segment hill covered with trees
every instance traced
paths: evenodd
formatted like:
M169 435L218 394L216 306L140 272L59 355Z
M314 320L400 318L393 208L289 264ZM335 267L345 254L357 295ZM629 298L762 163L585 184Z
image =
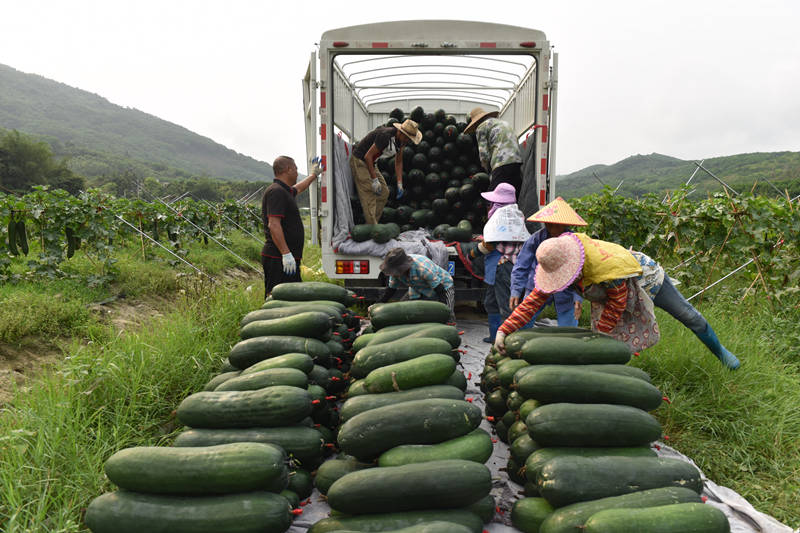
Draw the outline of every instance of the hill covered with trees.
M565 198L575 198L602 191L604 187L619 188L618 193L625 196L638 197L651 192L662 193L682 187L697 170L691 182L699 193L718 192L724 187L710 175L697 167L696 163L660 154L654 153L647 155L634 155L611 165L594 165L570 174L558 176L556 187L557 194ZM800 152L776 152L772 153L749 153L705 159L701 165L738 192L750 191L755 185L755 192L770 196L778 195L776 189L793 197L800 194Z
M65 158L68 170L90 179L120 175L126 172L162 180L187 179L204 177L218 180L270 182L274 176L271 165L236 152L185 128L135 109L118 106L100 96L33 74L24 73L0 64L0 129L19 131L47 142L57 158Z

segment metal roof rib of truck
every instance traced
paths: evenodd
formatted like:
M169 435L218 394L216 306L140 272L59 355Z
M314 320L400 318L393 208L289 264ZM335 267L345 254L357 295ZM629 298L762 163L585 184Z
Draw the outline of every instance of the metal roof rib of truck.
M313 52L303 82L307 156L322 155L327 165L320 186L311 189L312 240L322 246L323 268L330 278L359 279L358 283L378 278L381 257L338 255L331 245L334 219L333 138L339 137L354 143L376 127L386 124L392 109L401 108L406 114L419 105L426 109L443 109L460 121L466 121L468 112L476 107L499 112L499 118L509 124L517 135L523 151L523 185L520 194L520 207L527 216L555 197L554 175L556 115L557 57L543 32L523 27L469 21L425 20L386 22L353 26L329 30L322 34L318 54ZM359 264L358 273L337 274L336 260Z

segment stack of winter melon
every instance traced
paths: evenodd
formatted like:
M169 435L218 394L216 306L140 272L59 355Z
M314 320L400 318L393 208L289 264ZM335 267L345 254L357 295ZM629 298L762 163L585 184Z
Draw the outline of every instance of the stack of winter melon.
M360 320L344 306L354 303L354 296L342 287L324 283L292 283L276 286L273 292L274 298L241 319L240 341L231 349L226 370L211 380L202 391L186 397L177 409L178 420L189 427L175 439L174 448L132 448L116 453L105 465L109 478L124 490L99 497L91 504L86 521L95 533L107 531L135 531L162 530L147 525L159 523L169 531L286 531L291 521L290 507L297 507L313 490L311 473L322 461L333 444L338 417L335 392L344 388L343 356L349 348Z
M698 469L685 461L657 457L650 444L661 437L662 429L658 421L648 413L661 405L662 395L644 372L626 365L631 353L625 344L603 335L561 328L535 329L511 334L507 340L507 353L515 358L495 358L496 370L485 372L483 382L497 387L488 394L506 398L507 413L501 413L502 405L498 398L487 399L487 409L501 417L497 425L503 424L512 454L508 467L510 479L524 484L527 498L517 501L511 514L515 526L523 532L558 533L572 531L651 531L656 523L662 531L697 531L721 532L729 529L725 515L715 508L701 503L702 481Z
M356 352L349 370L354 379L341 410L341 424L337 440L341 456L323 464L317 472L316 485L336 515L313 524L309 532L320 533L340 530L357 531L386 531L415 526L414 531L447 532L480 532L494 514L494 499L490 496L491 474L484 464L493 451L490 434L478 428L481 418L480 409L463 399L467 381L456 367L460 338L455 328L445 324L449 317L448 307L438 302L399 302L372 306L370 331L354 341Z
M85 516L86 525L95 533L136 533L144 531L197 532L228 531L282 533L291 526L290 502L279 493L287 488L288 478L285 453L281 448L268 444L244 442L190 449L159 447L141 447L124 449L111 456L105 464L106 475L122 490L101 495L90 503Z

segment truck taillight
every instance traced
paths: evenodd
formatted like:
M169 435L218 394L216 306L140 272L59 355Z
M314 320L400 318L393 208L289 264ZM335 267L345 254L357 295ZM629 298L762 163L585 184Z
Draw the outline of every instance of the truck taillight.
M521 42L520 45L522 47L530 48L534 48L536 47L536 43L532 41Z
M349 46L349 42L340 41L336 41L332 43L334 47L345 47Z
M336 260L335 264L336 266L336 274L369 274L369 261Z

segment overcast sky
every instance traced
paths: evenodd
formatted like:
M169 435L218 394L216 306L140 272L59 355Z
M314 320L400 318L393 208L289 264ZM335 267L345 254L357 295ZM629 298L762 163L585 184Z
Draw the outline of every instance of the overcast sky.
M117 104L138 109L183 126L249 156L269 162L281 154L304 158L301 81L311 52L325 29L390 20L429 19L476 20L524 26L543 31L560 56L557 173L571 172L595 163L610 164L631 155L656 152L686 159L760 151L800 151L800 1L613 0L567 1L366 1L329 2L303 1L41 0L0 0L0 62L22 71L38 74L100 95Z

